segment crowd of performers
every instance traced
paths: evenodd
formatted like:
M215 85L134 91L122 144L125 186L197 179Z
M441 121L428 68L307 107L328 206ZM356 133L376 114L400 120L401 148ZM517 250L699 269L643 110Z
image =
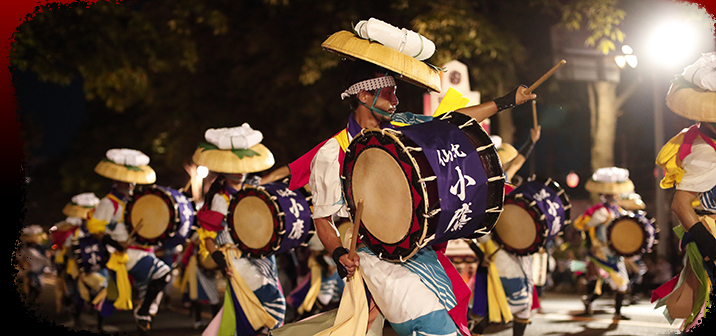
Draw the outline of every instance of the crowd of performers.
M51 261L41 243L45 234L38 226L25 227L18 255L28 301L38 298L43 271L55 265L58 310L68 309L77 328L82 312L96 314L97 329L118 310L132 310L139 329L148 333L169 292L179 293L202 335L312 335L381 334L385 320L398 335L481 335L491 323L512 323L514 336L524 335L533 309L539 307L537 287L544 284L546 254L561 230L571 222L569 198L554 180L534 178L513 185L517 173L541 136L536 122L527 142L517 150L494 135L491 139L478 124L492 115L538 98L524 85L493 101L467 107L463 100L445 98L433 116L397 113L397 79L439 92L439 71L413 56L405 53L413 44L394 49L371 32L371 41L363 37L372 26L388 25L373 19L356 26L356 34L344 31L332 35L323 45L326 50L355 59L344 62L348 69L341 97L350 107L345 128L287 166L272 170L274 158L262 143L263 133L248 126L209 129L192 157L191 182L181 189L155 186L156 176L147 155L132 149L110 149L97 165L94 172L112 181L112 187L101 199L90 192L75 195L62 211L67 218L53 227L48 238L56 246ZM682 331L697 325L709 301L716 250L714 239L716 211L716 108L695 102L716 89L702 86L696 73L714 60L708 59L687 68L669 92L669 108L696 123L667 142L656 161L667 172L661 187L677 189L672 208L681 223L674 228L688 257L683 272L654 292L653 302L667 307L668 319L685 318ZM590 281L582 300L588 315L605 281L615 293L615 319L629 319L620 311L631 281L625 263L651 250L655 226L643 212L626 168L608 167L597 169L584 187L601 200L574 220L574 228L581 231L588 254L586 273ZM464 278L448 257L456 241L468 245L478 263L473 275ZM198 183L195 166L207 167L213 180L206 192ZM292 287L285 293L278 269L287 274ZM213 317L207 325L201 317L208 310Z

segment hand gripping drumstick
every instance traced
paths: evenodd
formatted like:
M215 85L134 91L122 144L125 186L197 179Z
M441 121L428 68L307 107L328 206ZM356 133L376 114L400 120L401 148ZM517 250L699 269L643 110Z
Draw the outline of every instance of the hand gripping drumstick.
M528 88L526 93L529 94L547 79L560 67L566 63L566 60L562 59L562 60L546 73L541 77L533 84Z

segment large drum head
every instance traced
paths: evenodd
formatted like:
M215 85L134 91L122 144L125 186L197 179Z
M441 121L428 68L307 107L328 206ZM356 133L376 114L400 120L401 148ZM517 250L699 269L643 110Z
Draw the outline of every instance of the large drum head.
M360 153L356 160L353 172L353 196L355 200L364 200L364 210L362 216L362 224L376 238L386 244L394 244L399 242L407 235L412 221L413 209L411 190L404 172L393 157L384 150L377 148L369 148ZM391 226L385 225L392 222Z
M140 197L135 200L131 211L133 228L142 225L136 232L140 236L149 239L157 238L164 233L170 222L170 212L164 199L154 194L148 194Z
M499 236L503 243L517 250L523 250L527 249L533 245L537 234L538 235L534 221L529 212L522 207L516 204L505 204L502 212L494 228L494 232Z
M629 217L624 217L613 222L608 229L608 238L611 249L623 256L632 256L636 254L641 253L644 248L647 237L645 229L640 222L633 218Z
M254 196L248 196L241 199L237 204L233 213L233 227L235 234L243 244L252 249L260 249L266 246L270 241L274 233L274 221L272 211L264 201L258 197Z

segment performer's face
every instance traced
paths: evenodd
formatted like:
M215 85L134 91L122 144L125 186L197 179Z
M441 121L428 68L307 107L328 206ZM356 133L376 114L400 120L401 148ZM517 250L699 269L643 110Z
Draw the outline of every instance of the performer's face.
M376 90L372 92L364 92L366 93L361 100L368 106L372 106L376 108L391 114L395 112L399 103L397 95L397 85L392 87L385 87L379 90ZM375 114L376 118L381 119L378 121L390 121L389 118ZM376 73L375 78L383 77L386 74ZM376 100L376 94L378 95ZM376 104L373 104L374 100Z

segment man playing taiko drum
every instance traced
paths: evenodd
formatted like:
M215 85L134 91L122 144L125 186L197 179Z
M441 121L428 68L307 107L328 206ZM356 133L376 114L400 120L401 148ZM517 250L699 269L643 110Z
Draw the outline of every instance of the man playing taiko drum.
M352 276L360 264L371 299L370 308L376 306L399 335L427 334L434 335L470 335L466 325L467 303L470 293L464 282L432 291L425 283L434 284L437 278L448 279L445 268L455 266L439 264L437 254L443 253L447 244L439 247L425 247L404 263L394 263L382 260L361 244L358 245L358 252L352 260L348 258L348 251L343 246L332 221L332 216L349 217L343 194L341 179L341 162L348 144L364 128L392 128L391 121L411 124L429 121L432 117L407 113L395 113L399 102L396 93L395 74L376 64L392 61L387 58L379 61L372 60L372 64L359 59L352 63L342 98L348 98L351 110L346 129L289 165L292 176L290 188L296 189L308 183L312 191L314 207L313 216L318 236L344 275ZM527 91L527 87L518 87L505 96L489 102L455 111L481 121L502 110L516 106L537 97ZM414 265L435 272L433 277L426 277L414 271ZM438 296L451 297L452 306L444 304ZM370 325L377 314L377 310L371 309Z

